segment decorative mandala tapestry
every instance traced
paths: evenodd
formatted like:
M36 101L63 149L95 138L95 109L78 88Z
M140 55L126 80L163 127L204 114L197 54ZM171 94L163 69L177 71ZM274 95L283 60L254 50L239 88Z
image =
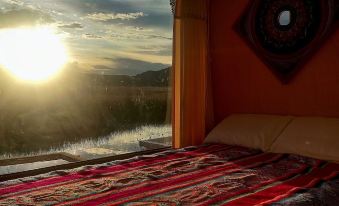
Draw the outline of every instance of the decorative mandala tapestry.
M244 13L235 25L236 30L253 50L278 77L283 83L287 83L293 76L311 57L325 41L336 27L336 22L338 19L338 10L339 0L252 0Z

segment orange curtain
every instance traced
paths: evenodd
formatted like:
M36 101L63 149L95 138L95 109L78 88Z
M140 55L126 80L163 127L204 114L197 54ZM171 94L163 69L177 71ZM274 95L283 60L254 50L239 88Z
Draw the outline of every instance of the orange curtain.
M208 130L213 123L213 112L211 99L210 78L208 67L208 0L177 0L175 10L174 33L174 46L173 65L174 69L173 74L173 91L174 95L173 102L173 142L173 147L178 148L194 145L198 145L202 143Z

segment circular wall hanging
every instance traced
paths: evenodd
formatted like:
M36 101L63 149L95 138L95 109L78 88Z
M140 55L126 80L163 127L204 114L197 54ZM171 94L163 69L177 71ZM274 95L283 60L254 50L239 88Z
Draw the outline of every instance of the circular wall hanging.
M285 83L289 81L292 77L317 50L324 42L333 29L339 0L254 0L249 3L248 8L237 22L235 27L237 31L246 41L253 50L274 72Z

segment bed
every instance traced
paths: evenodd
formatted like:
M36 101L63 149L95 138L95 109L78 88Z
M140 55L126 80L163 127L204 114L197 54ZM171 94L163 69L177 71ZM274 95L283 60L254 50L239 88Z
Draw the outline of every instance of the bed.
M259 205L336 205L339 201L339 164L296 155L267 153L256 149L250 149L245 147L222 144L206 144L196 147L189 147L177 150L171 149L151 155L138 156L130 159L82 167L76 169L52 172L47 174L7 181L0 183L0 205Z

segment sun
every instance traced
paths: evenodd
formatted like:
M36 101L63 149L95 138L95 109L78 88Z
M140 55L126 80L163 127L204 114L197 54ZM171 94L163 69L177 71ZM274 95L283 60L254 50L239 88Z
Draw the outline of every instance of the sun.
M65 46L61 39L52 28L46 27L42 27L38 28L19 28L0 31L0 65L12 75L22 80L32 82L41 82L46 81L57 75L68 61L68 54Z

